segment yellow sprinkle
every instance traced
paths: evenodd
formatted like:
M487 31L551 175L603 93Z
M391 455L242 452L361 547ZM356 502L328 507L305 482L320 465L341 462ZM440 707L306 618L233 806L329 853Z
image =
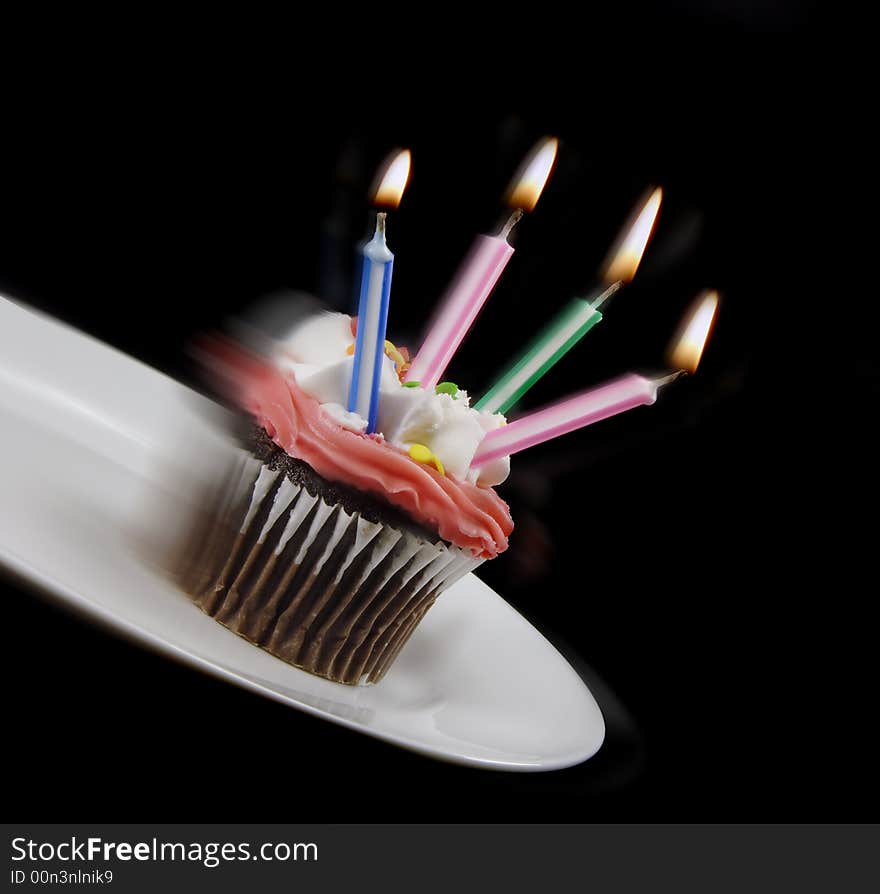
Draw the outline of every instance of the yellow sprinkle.
M409 453L410 457L417 461L426 463L431 461L433 458L433 454L427 446L420 444L412 444L409 449Z
M422 463L433 463L439 473L445 476L445 468L440 460L427 446L420 444L412 444L408 451L411 458Z
M353 355L355 351L355 344L353 343L347 347L346 351L347 355Z

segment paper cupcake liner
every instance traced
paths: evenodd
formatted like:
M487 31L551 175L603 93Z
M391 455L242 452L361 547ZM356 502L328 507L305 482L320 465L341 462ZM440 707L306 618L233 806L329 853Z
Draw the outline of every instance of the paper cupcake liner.
M179 575L182 587L201 608L231 630L287 662L315 674L346 684L379 682L440 593L484 561L451 544L429 541L415 533L369 520L313 493L251 455L245 455L224 485L206 500L202 518L197 521Z

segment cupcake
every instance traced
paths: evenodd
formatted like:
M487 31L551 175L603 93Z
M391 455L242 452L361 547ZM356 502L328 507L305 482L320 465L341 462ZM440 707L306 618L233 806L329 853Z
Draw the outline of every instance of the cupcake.
M367 421L345 409L352 372L355 321L342 313L322 313L305 320L268 358L255 355L232 343L215 340L203 347L202 358L222 393L249 418L234 469L203 505L202 517L192 533L180 579L185 592L205 611L229 629L290 664L334 681L350 684L379 682L439 595L469 571L506 550L513 526L507 505L492 489L509 474L509 458L471 470L471 460L485 433L505 423L504 416L481 413L470 407L467 393L448 382L430 390L405 385L406 354L388 343L382 371L376 434L366 434Z

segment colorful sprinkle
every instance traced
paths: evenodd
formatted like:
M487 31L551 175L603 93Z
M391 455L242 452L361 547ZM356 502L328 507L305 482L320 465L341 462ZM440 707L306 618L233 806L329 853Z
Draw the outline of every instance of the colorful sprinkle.
M410 365L410 358L408 349L405 347L398 348L389 340L385 340L385 354L394 362L396 371L399 379L403 382L406 373L409 369Z
M401 366L406 362L404 357L396 347L390 340L385 340L385 353L394 361L397 366Z
M445 393L451 395L454 399L459 391L458 387L455 383L446 381L448 382L442 382L437 385L435 389L436 393L439 394Z
M441 475L445 476L445 470L443 465L439 458L426 446L421 444L412 444L409 449L409 456L418 462L426 464L433 463L437 470Z
M404 387L409 388L420 387L421 383L418 381L407 381L402 383Z
M348 346L346 350L346 354L350 356L354 354L355 350L355 343L353 343Z

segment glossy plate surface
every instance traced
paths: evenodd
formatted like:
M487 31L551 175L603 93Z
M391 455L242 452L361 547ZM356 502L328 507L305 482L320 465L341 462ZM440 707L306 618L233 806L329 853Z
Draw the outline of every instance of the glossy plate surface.
M210 403L167 377L90 338L0 297L0 562L78 610L138 642L237 685L378 738L440 759L502 770L537 771L567 767L591 757L601 745L605 729L601 712L585 684L553 646L525 619L471 573L439 598L379 686L349 687L320 679L283 663L224 629L177 591L158 558L167 554L190 507L182 481L212 474L211 457L229 449Z

